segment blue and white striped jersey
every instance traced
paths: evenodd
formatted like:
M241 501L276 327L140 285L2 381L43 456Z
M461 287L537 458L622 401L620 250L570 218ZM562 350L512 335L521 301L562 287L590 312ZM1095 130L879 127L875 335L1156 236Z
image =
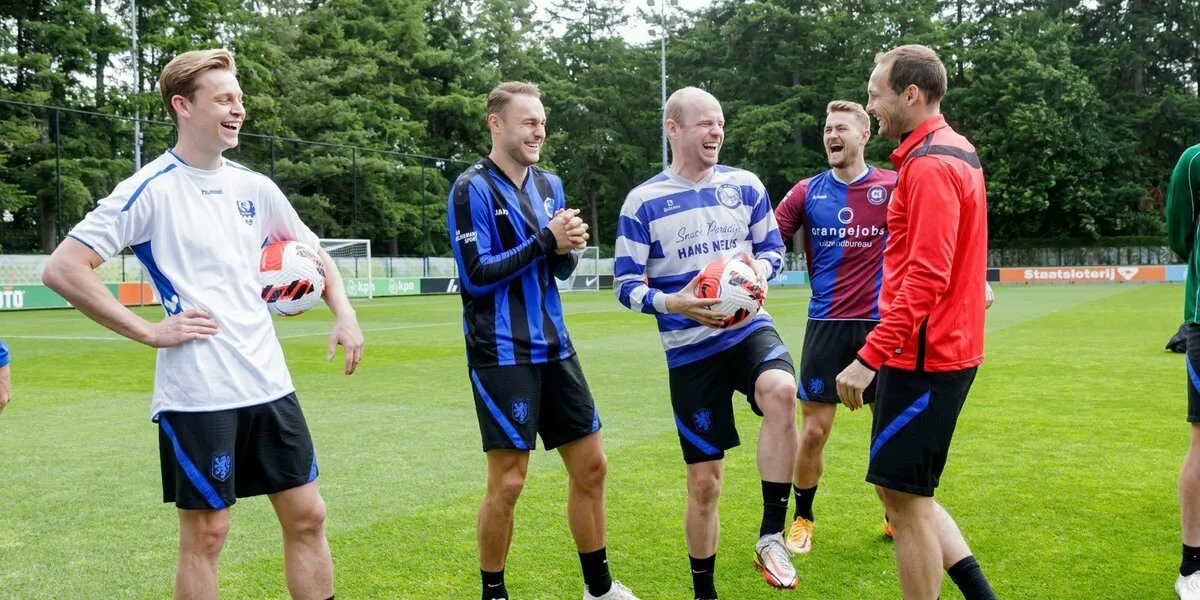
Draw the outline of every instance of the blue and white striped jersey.
M665 295L678 291L687 285L709 261L721 258L732 258L744 253L771 264L771 279L777 275L782 265L783 244L766 190L757 176L745 170L717 165L709 177L694 183L681 177L669 169L632 190L627 196L619 218L614 269L614 289L621 303L632 310L655 315L670 369L705 358L735 345L755 330L773 324L770 317L764 309L751 322L734 329L725 330L707 327L680 315L667 313Z

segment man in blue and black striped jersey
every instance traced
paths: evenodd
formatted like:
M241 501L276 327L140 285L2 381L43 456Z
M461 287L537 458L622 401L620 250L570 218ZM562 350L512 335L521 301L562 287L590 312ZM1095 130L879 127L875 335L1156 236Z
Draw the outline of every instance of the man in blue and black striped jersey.
M487 490L477 519L483 600L507 600L503 571L513 533L513 510L523 486L531 450L540 434L546 450L558 448L569 475L568 517L584 573L584 600L637 600L627 588L611 578L606 557L604 488L607 463L602 449L599 417L568 333L555 279L567 279L578 262L572 250L585 247L589 236L577 210L566 208L561 179L535 167L545 135L545 114L536 85L510 81L495 88L487 99L487 121L492 137L491 153L459 176L449 196L447 221L460 280L468 367L488 468Z
M666 353L672 406L687 469L688 495L685 524L696 599L717 599L713 576L718 535L717 505L722 481L724 451L740 445L731 398L736 390L746 395L752 409L763 418L757 451L764 505L754 562L770 586L793 589L797 578L783 536L797 444L795 417L795 374L792 358L765 310L733 329L713 328L723 316L710 309L717 300L696 298L697 275L711 260L742 258L756 267L762 286L780 270L784 247L765 188L754 173L717 164L724 137L724 119L720 104L711 94L692 87L675 92L667 102L665 123L673 155L671 167L629 192L619 218L614 269L615 290L621 303L630 309L655 316Z

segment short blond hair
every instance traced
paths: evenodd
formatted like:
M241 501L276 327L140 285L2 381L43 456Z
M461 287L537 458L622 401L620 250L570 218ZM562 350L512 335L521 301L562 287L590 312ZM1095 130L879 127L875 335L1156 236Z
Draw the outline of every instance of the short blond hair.
M856 123L864 129L870 130L870 120L868 114L862 105L856 102L840 100L833 100L827 106L827 115L831 115L835 113L848 113L854 115Z
M193 101L199 77L208 71L216 69L226 70L236 75L236 64L233 56L227 49L216 49L192 51L183 53L175 57L165 66L160 75L159 86L163 102L173 122L178 122L176 112L172 105L171 100L174 96L178 95Z
M511 81L502 83L492 89L487 98L486 111L486 116L502 114L514 96L519 95L529 96L540 99L540 90L537 85L527 82Z

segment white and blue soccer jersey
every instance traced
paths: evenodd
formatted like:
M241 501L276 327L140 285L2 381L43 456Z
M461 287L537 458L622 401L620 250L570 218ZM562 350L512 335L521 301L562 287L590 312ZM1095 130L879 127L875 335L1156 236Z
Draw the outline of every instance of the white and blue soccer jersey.
M735 345L754 331L773 324L770 317L764 309L749 323L733 329L710 328L680 315L666 313L666 295L681 290L712 260L734 258L743 253L768 262L771 267L770 278L774 278L782 266L783 244L766 190L757 176L744 170L718 165L709 177L694 183L668 169L634 189L627 196L619 218L614 269L614 288L620 302L630 309L656 316L669 369L711 356Z
M162 411L209 411L230 409L273 401L295 391L269 312L261 296L258 274L262 246L269 242L294 239L316 250L320 243L316 235L302 222L280 189L267 177L225 159L220 168L211 171L192 168L169 150L124 181L70 232L71 237L88 246L106 261L129 246L142 264L168 317L196 307L208 311L219 326L217 334L174 347L158 349L151 417Z

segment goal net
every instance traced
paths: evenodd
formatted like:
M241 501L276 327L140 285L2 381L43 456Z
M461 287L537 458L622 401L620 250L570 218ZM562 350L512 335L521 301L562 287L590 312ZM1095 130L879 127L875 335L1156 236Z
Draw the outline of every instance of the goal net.
M556 280L560 292L566 292L578 290L599 290L600 261L599 248L595 246L588 246L580 250L572 250L579 258L577 267L567 280Z
M320 239L320 245L333 259L342 277L349 298L373 298L373 287L371 251L371 244L369 239Z

